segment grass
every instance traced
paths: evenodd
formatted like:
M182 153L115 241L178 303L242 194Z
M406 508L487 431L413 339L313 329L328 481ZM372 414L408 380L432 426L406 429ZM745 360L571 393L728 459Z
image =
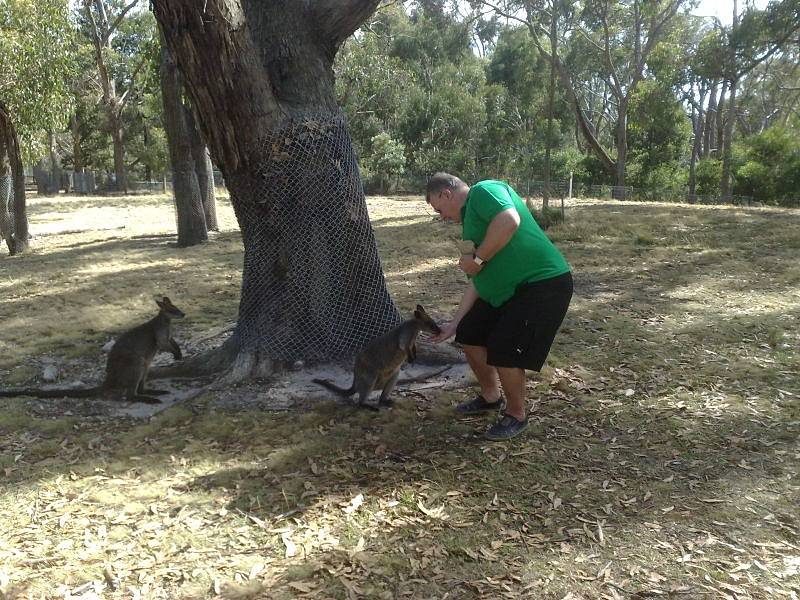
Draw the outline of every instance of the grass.
M5 400L0 408L0 597L205 598L795 598L800 594L799 361L800 319L800 214L769 209L583 201L567 206L567 222L547 230L574 266L577 294L543 374L529 382L532 424L526 437L505 444L483 443L484 419L456 419L449 408L470 392L427 390L400 399L391 413L354 413L325 402L304 413L173 408L146 422L129 419L44 417L31 405ZM170 246L174 219L168 199L150 196L127 199L69 198L31 200L34 252L11 259L1 256L0 380L29 384L49 363L78 378L102 372L102 343L153 312L152 295L165 292L188 314L176 333L184 339L235 318L242 252L229 204L220 201L221 232L210 244L184 251ZM369 202L389 287L404 312L420 302L441 318L456 308L463 280L454 269L458 232L433 218L417 198L371 198Z

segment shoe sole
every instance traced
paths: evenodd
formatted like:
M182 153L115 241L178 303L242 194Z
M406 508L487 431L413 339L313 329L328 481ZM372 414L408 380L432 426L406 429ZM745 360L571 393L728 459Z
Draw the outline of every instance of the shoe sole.
M496 405L492 405L486 408L469 410L459 410L458 408L454 408L456 413L462 415L470 415L491 414L495 413L504 408L504 403L496 403Z

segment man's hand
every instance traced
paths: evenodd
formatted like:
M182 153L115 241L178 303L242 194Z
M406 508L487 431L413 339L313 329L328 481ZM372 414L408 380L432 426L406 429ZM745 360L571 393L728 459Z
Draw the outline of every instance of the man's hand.
M482 265L478 265L475 261L472 253L466 253L461 255L459 262L459 268L468 275L473 276L480 272L482 268Z
M431 342L436 343L440 343L450 338L455 335L458 324L457 320L440 326L441 331L438 335L434 335L429 338Z

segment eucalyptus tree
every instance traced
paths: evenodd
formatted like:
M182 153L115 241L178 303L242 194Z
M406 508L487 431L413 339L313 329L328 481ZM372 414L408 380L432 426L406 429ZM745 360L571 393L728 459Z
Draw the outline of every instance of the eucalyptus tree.
M781 2L772 2L762 12L745 3L743 13L739 12L739 0L733 0L732 24L728 31L724 69L724 75L728 85L727 112L722 143L722 170L721 195L723 200L730 200L732 192L732 152L737 111L737 96L739 85L744 77L781 50L788 44L796 46L798 33L800 29L800 0L785 0Z
M69 23L66 4L60 0L6 0L0 4L0 71L0 189L0 229L0 233L6 240L11 252L23 252L29 244L23 165L23 158L31 159L43 153L42 132L64 127L70 111L69 83L72 76L74 44L72 27ZM13 223L9 219L10 193L13 187Z
M279 363L352 355L368 341L397 323L400 317L387 291L367 210L353 147L335 95L333 63L341 44L375 11L379 0L321 0L316 2L268 3L249 0L154 0L153 8L169 48L176 59L214 161L223 172L242 235L245 256L238 322L233 335L216 353L201 360L207 366L233 365L228 377L237 378L273 371Z
M619 192L624 192L628 145L628 113L632 97L640 83L647 75L647 62L652 52L674 26L674 18L680 10L690 5L692 0L585 0L579 4L565 0L481 0L481 4L490 7L507 18L524 24L542 54L553 63L563 86L573 106L580 129L589 147L613 176ZM597 73L608 88L613 104L614 150L605 148L585 110L587 103L574 74L565 60L566 52L577 43L593 54L598 66Z
M114 170L117 190L127 191L127 173L125 150L124 112L136 94L137 79L150 60L155 38L155 30L152 17L144 8L142 0L133 0L127 4L122 0L85 0L80 14L83 18L82 29L92 43L98 79L102 92L102 105L107 120L106 127L112 138Z
M171 164L173 196L176 208L178 247L187 247L207 241L208 237L202 198L192 148L193 142L191 129L195 127L194 121L189 121L190 116L182 100L183 84L177 65L168 47L162 43L161 54L161 83L163 103L164 127L166 132Z

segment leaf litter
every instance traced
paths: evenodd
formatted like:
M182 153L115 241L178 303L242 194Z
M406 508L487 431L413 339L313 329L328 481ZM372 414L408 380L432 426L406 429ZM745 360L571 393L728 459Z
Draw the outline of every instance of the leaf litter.
M798 406L797 355L800 271L791 250L800 245L800 216L771 210L582 201L569 205L567 223L549 232L575 268L576 296L546 369L528 384L532 413L528 434L509 443L491 444L480 439L488 420L455 418L449 407L470 395L469 388L405 390L392 411L367 415L321 400L301 410L270 412L255 404L226 405L211 398L172 408L149 419L76 415L67 420L43 409L6 403L0 426L2 494L0 501L0 589L3 598L701 598L797 598L800 573ZM457 305L463 280L453 268L452 228L431 218L420 199L376 198L369 201L390 288L403 309L421 302L442 318ZM231 224L218 245L205 248L182 267L214 278L241 269ZM23 366L22 356L40 356L48 331L10 329L22 348L0 367L9 373ZM64 248L81 241L79 233L45 236L37 256L70 273ZM196 312L216 313L235 298L208 293L194 299ZM48 274L59 288L59 273L47 274L44 264L27 284L30 296L47 293ZM166 287L180 286L181 272L167 266L157 275ZM133 274L118 277L119 290L142 285ZM648 232L657 242L646 247L633 243L638 231ZM94 233L107 237L110 257L119 232ZM147 208L171 215L168 199ZM19 262L11 266L13 282L26 276Z

